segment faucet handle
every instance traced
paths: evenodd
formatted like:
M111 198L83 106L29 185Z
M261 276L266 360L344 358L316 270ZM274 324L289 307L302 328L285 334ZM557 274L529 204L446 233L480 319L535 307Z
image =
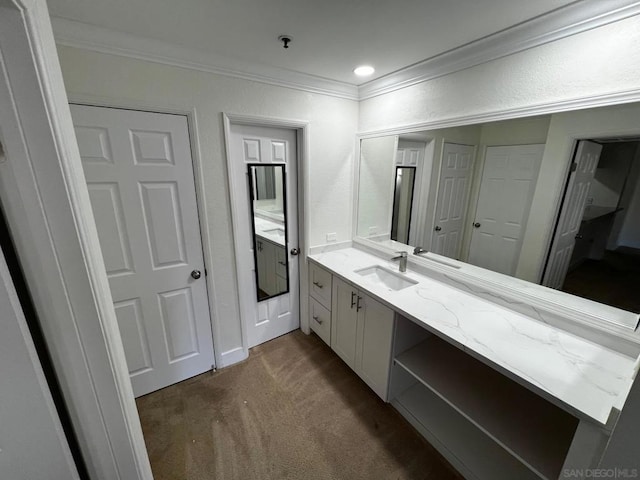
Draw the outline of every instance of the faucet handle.
M406 258L408 255L406 251L397 251L396 254L400 254L397 256L392 258L392 260L403 258Z
M414 255L418 255L424 253L428 253L428 251L420 246L416 246L418 247L415 247L413 253Z

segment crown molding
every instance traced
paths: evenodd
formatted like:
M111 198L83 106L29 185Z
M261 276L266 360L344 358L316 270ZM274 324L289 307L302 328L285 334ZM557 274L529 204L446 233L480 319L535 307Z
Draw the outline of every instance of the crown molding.
M640 2L636 0L581 0L564 7L462 46L366 83L359 86L359 99L362 100L387 93L449 74L529 49L640 14Z
M475 66L640 14L640 0L579 0L569 5L397 71L359 86L271 66L241 61L213 53L178 46L170 43L119 32L80 22L56 17L51 18L57 44L195 70L352 100L363 100L384 94Z
M349 84L276 67L240 61L216 54L199 50L182 47L169 43L120 32L84 23L57 17L51 18L56 44L72 47L184 68L300 90L308 92L353 100L358 100L357 86Z

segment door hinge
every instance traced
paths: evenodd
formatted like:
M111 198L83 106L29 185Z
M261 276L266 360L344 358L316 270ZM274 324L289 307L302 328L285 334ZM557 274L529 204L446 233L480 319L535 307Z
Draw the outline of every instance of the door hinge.
M578 165L575 161L571 166L571 170L570 170L572 173L576 171L578 166Z

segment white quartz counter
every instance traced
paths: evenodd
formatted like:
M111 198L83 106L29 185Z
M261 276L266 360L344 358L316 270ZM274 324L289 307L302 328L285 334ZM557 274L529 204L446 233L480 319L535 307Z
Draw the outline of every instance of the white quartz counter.
M256 216L254 216L255 234L280 246L285 246L285 228L283 224Z
M391 262L355 248L346 249L310 255L310 260L326 268L384 303L399 313L430 330L444 339L500 370L515 380L581 417L591 419L603 425L607 424L612 408L622 409L634 378L637 359L620 353L578 336L457 289L426 276L409 271L405 275L419 283L396 292L379 284L371 283L354 271L375 264L398 270L397 262Z

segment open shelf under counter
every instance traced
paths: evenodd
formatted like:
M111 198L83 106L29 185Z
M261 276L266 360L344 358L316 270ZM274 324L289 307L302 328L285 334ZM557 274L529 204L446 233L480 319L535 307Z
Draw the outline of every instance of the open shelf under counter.
M468 480L539 480L539 476L529 469L496 443L487 438L485 434L430 390L417 382L393 400L392 404L420 433L435 448Z
M426 340L395 357L395 363L417 380L420 385L415 385L397 397L406 409L420 409L420 402L403 400L412 389L427 389L433 393L538 476L539 478L554 479L558 478L578 424L578 419L472 357L463 351L434 336L429 336ZM419 418L426 414L410 410L414 417ZM426 430L433 430L432 426L425 424Z

